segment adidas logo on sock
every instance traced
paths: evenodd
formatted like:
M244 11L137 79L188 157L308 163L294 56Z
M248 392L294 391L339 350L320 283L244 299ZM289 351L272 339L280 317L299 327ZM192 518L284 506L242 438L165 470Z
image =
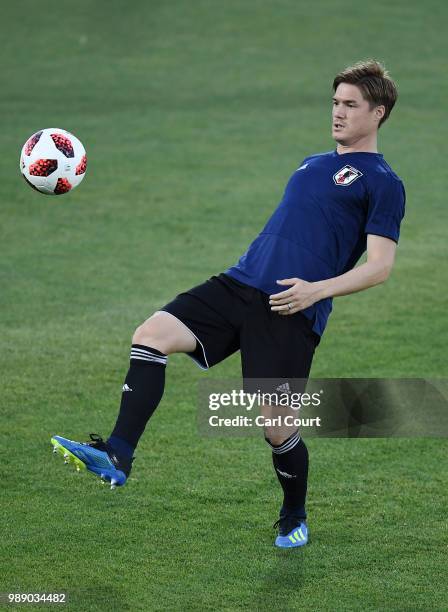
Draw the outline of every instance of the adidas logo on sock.
M296 478L296 475L292 475L282 471L276 468L276 471L281 475L287 478L293 479L291 478Z
M126 384L124 384L122 388L122 391L125 392L130 392L133 390Z
M291 393L290 387L288 382L287 382L280 385L276 388L276 391L279 391L287 393Z

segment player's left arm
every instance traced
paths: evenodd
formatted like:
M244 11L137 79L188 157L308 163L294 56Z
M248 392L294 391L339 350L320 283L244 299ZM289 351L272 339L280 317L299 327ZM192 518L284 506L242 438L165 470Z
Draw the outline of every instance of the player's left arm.
M308 282L297 278L277 280L278 285L288 285L289 288L270 297L271 310L277 311L281 314L293 314L310 306L322 299L347 295L358 292L382 283L387 280L393 267L395 258L396 244L391 238L370 234L367 237L367 261L347 272L339 276L316 282ZM292 308L288 309L288 304L293 304Z

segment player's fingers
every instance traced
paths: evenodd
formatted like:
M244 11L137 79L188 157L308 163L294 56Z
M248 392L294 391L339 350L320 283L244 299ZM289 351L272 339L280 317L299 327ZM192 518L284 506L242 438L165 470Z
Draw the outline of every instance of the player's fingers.
M292 310L288 308L288 304L283 304L285 305L275 305L271 306L271 310L280 312L278 311Z
M287 290L278 294L272 295L269 298L270 301L277 302L280 300L289 299L292 297L293 293L291 290Z
M293 301L294 301L294 296L290 295L291 296L286 296L277 300L270 300L270 304L277 306L287 304Z
M288 306L284 307L282 307L282 310L278 310L278 314L285 315L289 315L294 314L303 310L303 307L295 303L292 308L288 308Z

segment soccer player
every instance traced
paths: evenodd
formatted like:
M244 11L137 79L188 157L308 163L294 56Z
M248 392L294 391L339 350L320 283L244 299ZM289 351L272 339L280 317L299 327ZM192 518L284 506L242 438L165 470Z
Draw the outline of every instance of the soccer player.
M129 369L122 390L121 406L115 426L107 441L92 433L90 443L78 443L59 436L52 437L53 451L63 453L67 462L73 461L79 469L86 468L114 486L124 484L130 473L134 451L149 419L163 397L168 354L184 352L205 370L240 350L243 379L307 379L315 350L324 331L332 306L332 298L357 292L384 282L391 272L405 204L404 185L377 150L377 131L390 115L397 98L396 86L380 62L369 60L347 68L336 76L333 83L332 135L337 144L335 150L305 158L289 179L281 201L264 228L236 265L179 295L137 327L133 336ZM277 523L280 530L274 544L280 547L301 547L309 541L305 507L308 469L308 451L298 432L265 427L265 438L271 450L274 467L283 492L283 501ZM360 257L367 250L367 262L355 267Z

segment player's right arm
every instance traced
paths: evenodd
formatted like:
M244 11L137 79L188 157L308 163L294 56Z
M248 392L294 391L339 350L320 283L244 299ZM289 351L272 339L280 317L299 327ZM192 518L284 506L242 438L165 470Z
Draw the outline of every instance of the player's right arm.
M290 315L309 307L323 299L347 295L361 291L382 283L387 280L393 267L395 258L396 244L393 240L386 237L370 234L367 238L367 258L366 262L341 275L321 281L311 282L296 278L277 281L281 285L290 285L287 289L270 297L271 310L276 311L280 314ZM287 307L292 303L292 308Z
M319 285L319 300L331 297L336 297L350 294L361 291L382 283L386 281L390 274L394 264L397 243L391 239L381 236L369 234L367 238L367 261L364 263L339 276L311 284Z

